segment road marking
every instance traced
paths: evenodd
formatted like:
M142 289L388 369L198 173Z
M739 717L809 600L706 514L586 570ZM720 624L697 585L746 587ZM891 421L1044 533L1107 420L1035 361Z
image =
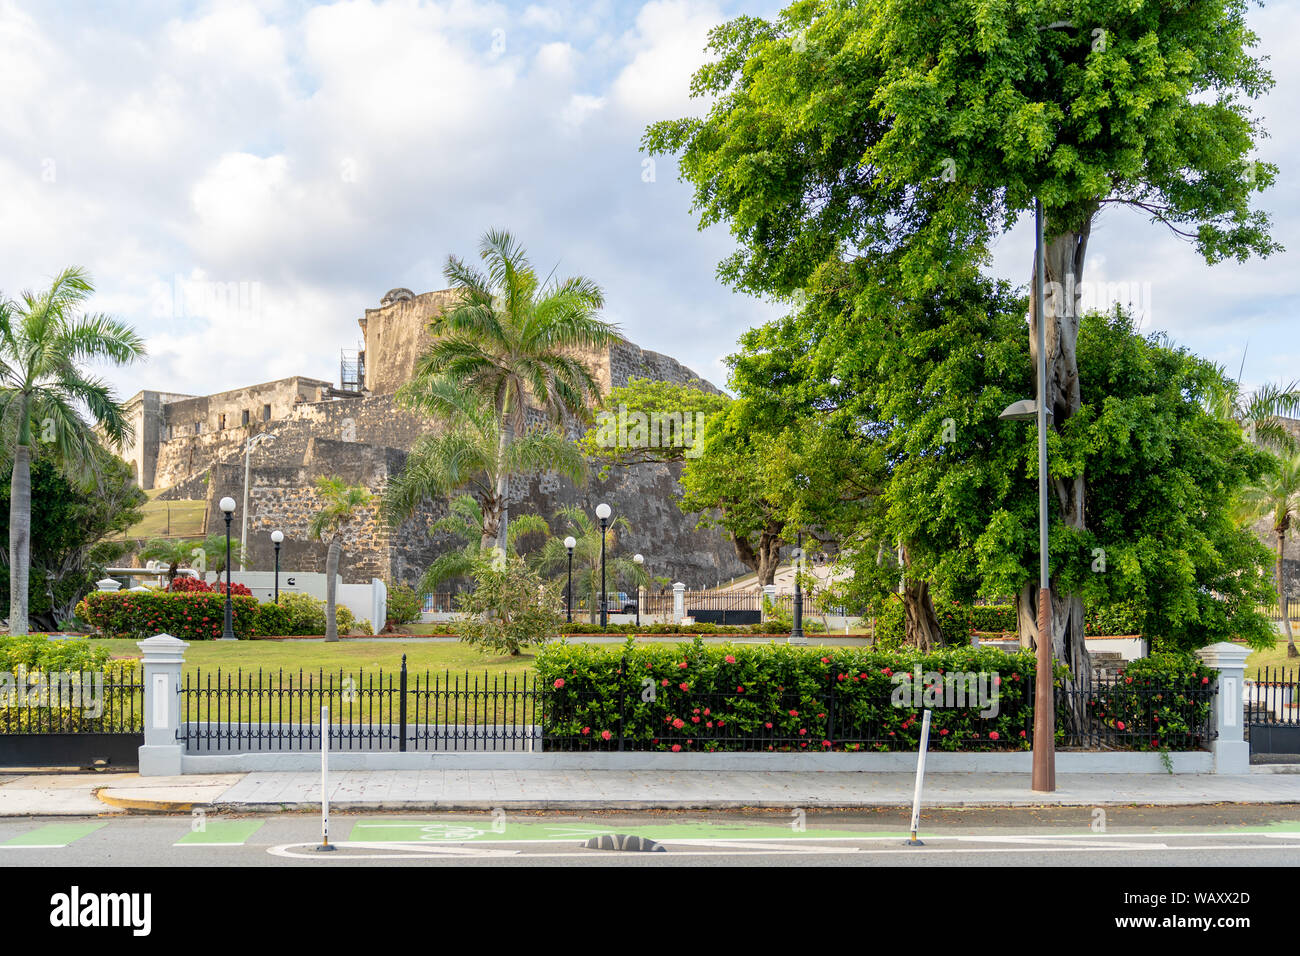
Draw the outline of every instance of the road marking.
M207 820L202 830L189 832L173 845L177 846L241 846L266 822L261 820Z
M48 824L37 829L11 838L0 844L0 848L40 849L63 848L75 841L106 826L107 822L65 823Z
M331 845L339 849L396 850L400 852L389 852L362 854L317 853L318 843L301 843L268 847L268 853L282 857L327 861L334 860L382 859L414 859L422 857L491 858L509 857L519 855L520 851L480 846L467 847L457 846L434 846L426 844L396 844L389 842L374 843L345 841ZM304 852L292 852L300 849Z
M355 820L348 836L352 842L408 843L566 843L615 832L644 837L659 842L672 842L732 840L789 841L877 839L906 839L907 834L827 829L793 833L790 827L759 824L710 825L706 824L657 824L626 827L618 824L551 824L529 821L510 821L494 826L491 821L470 819L393 821L375 818Z

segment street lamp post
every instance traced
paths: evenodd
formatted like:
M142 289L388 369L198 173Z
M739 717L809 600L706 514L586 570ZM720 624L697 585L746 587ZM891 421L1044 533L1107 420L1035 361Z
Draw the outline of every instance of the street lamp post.
M274 603L278 604L278 584L280 565L280 551L284 536L283 532L278 529L272 532L271 537L274 545L275 563L274 586Z
M642 597L641 593L642 589L640 580L637 580L637 586L638 590L637 594L636 609L636 626L639 630L640 624L640 606ZM634 555L633 561L640 568L644 563L644 558L642 554L638 553Z
M802 567L803 551L802 546L803 532L799 530L797 537L795 571L795 589L793 603L793 623L792 630L787 643L801 645L806 643L806 639L802 629L803 602L800 578L800 572Z
M600 521L601 539L601 588L600 592L601 624L602 632L607 625L606 577L605 573L606 553L606 534L607 522L612 512L609 504L601 503L596 507L596 514Z
M564 544L568 553L568 576L566 606L566 623L572 623L572 578L573 556L574 549L576 545L576 538L569 536L564 539Z
M233 630L233 613L230 589L231 585L231 523L236 504L233 498L227 496L220 499L219 506L224 515L226 534L226 548L225 571L226 581L224 609L224 625L221 641L232 641L236 640Z
M1044 268L1043 213L1041 199L1035 199L1035 269L1034 312L1037 322L1037 385L1035 401L1023 400L1010 406L1001 413L1000 418L1011 420L1036 420L1038 430L1040 578L1038 600L1038 638L1036 650L1036 673L1031 785L1035 792L1055 792L1055 764L1054 755L1055 711L1052 660L1053 629L1049 575L1049 528L1047 474L1047 424L1050 417L1046 400L1046 322L1044 312Z

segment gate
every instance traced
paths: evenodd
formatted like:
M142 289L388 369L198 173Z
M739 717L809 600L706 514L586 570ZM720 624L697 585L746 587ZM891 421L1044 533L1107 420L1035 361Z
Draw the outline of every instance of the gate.
M1249 741L1251 754L1300 754L1300 671L1280 668L1262 668L1255 681L1246 681L1244 690L1245 728Z
M129 769L138 766L138 748L143 745L143 680L135 665L121 665L90 672L17 672L12 685L0 688L0 767L51 767L89 769Z

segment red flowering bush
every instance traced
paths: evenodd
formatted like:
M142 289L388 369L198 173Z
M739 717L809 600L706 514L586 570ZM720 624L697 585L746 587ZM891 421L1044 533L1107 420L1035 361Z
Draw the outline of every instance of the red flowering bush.
M186 575L177 575L170 583L166 590L170 593L209 593L214 589L200 578Z
M217 639L223 635L225 595L216 593L120 592L92 592L77 605L76 614L104 636L138 638L167 633L183 641ZM231 596L233 632L238 639L246 639L251 636L259 604L254 597L235 594Z

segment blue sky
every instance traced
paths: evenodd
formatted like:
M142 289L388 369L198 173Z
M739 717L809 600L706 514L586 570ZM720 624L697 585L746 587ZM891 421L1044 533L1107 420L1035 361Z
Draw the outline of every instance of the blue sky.
M699 110L686 93L709 27L741 12L771 16L779 4L744 2L416 2L28 3L0 0L0 210L0 290L12 295L74 262L90 269L99 291L93 306L132 321L148 338L151 357L145 366L106 373L125 396L145 387L199 394L298 373L336 380L339 350L357 345L356 319L395 285L422 291L445 286L440 272L448 253L471 257L484 230L507 226L526 244L538 268L590 275L607 290L607 314L637 344L673 355L716 382L740 332L777 314L778 306L732 292L715 280L714 267L733 247L724 228L700 232L672 163L660 159L650 175L638 146L646 123ZM1159 330L1235 372L1248 340L1247 384L1300 378L1296 282L1290 256L1207 268L1190 248L1129 212L1106 212L1093 232L1087 271L1101 298L1129 298L1143 311L1143 329ZM1280 184L1262 199L1285 246L1300 250L1300 193L1291 174L1300 69L1284 47L1300 30L1300 9L1277 4L1251 14L1278 85L1257 107L1271 133L1258 155L1281 166ZM998 242L992 268L1017 284L1028 280L1033 231L1023 222Z

